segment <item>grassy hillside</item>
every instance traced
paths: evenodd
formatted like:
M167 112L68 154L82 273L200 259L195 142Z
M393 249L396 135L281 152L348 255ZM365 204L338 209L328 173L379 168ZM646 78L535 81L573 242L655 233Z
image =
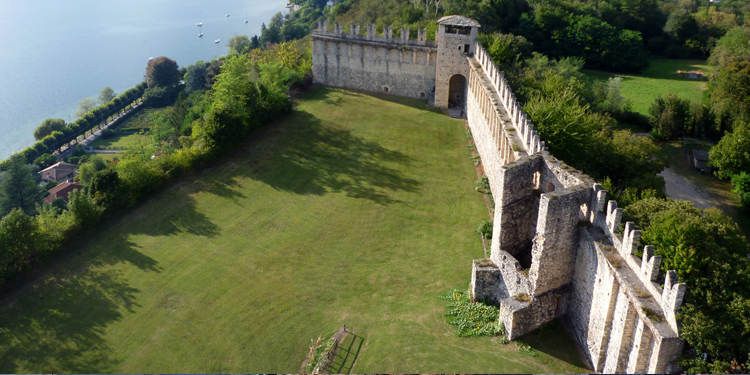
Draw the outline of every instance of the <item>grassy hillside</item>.
M468 288L472 260L484 254L475 228L488 214L480 193L474 192L475 171L466 153L463 123L426 109L423 102L373 96L333 89L318 89L301 100L295 111L216 166L187 177L123 217L106 224L92 240L67 250L68 255L34 282L0 301L0 373L188 373L297 372L313 338L333 332L344 323L364 340L351 372L542 373L572 373L584 371L571 338L555 324L525 339L534 350L519 350L518 345L502 345L497 338L459 338L443 318L444 305L437 297L453 288Z
M641 75L623 75L597 71L585 71L586 75L598 80L606 80L611 77L618 76L624 77L621 92L624 97L632 102L634 111L647 115L649 107L657 96L664 96L672 91L681 97L689 99L694 102L700 103L707 88L707 79L691 79L677 75L678 71L688 72L695 71L706 74L708 67L705 60L652 60L649 68Z

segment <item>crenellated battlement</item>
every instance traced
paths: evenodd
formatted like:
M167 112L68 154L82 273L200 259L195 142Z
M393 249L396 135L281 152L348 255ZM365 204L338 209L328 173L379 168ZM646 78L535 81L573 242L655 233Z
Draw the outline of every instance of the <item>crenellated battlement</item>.
M616 201L609 200L604 220L594 220L594 224L605 232L621 258L625 260L628 266L637 276L639 280L662 310L669 325L675 332L679 332L679 327L676 315L680 309L685 291L686 285L678 282L678 276L674 270L666 271L663 289L658 283L662 258L654 255L654 246L648 245L641 248L642 254L640 258L636 256L642 233L633 222L625 222L621 236L618 233L622 218L623 210L617 207ZM604 200L606 193L598 184L593 188Z
M416 40L410 37L411 29L402 27L398 29L399 33L399 37L393 37L394 31L394 27L390 25L384 25L382 34L377 34L377 24L367 23L364 34L361 33L362 27L358 24L350 23L348 34L344 29L344 25L335 21L330 32L327 20L319 20L317 29L313 31L313 37L325 37L341 39L360 42L373 42L397 45L403 47L424 47L435 48L437 43L427 40L427 30L418 27Z
M487 301L492 295L499 305L507 336L512 339L532 331L545 322L567 313L584 348L597 372L664 372L681 350L677 317L685 291L685 284L678 283L676 272L670 270L662 288L657 282L661 263L652 246L642 248L643 256L637 257L642 233L632 222L622 223L623 211L614 200L607 201L607 192L587 176L551 156L518 101L504 76L480 44L476 44L474 56L467 57L470 68L467 108L467 118L495 199L495 215L491 248L493 268L474 266L472 280L480 280L479 288L473 284L472 293ZM516 295L527 295L525 302ZM496 285L488 282L496 276Z
M515 97L507 81L502 73L481 45L477 43L475 57L474 57L481 67L488 80L489 86L497 95L503 110L508 116L512 127L519 130L520 135L525 152L529 155L545 150L545 145L534 128L532 123L522 109L522 107Z
M479 23L462 16L447 16L439 20L435 41L428 41L426 30L418 29L414 40L409 28L382 27L381 34L375 24L357 25L320 22L312 34L314 81L325 85L425 99L439 108L452 109L452 115L465 115L492 191L495 205L490 259L473 261L471 291L472 299L498 303L507 338L513 339L530 332L554 318L563 317L570 322L575 336L596 371L611 373L666 372L682 350L677 317L685 292L685 284L679 282L674 271L666 272L661 286L661 257L655 256L653 246L640 247L641 233L631 221L622 224L623 211L614 200L607 200L607 192L588 176L552 156L515 96L504 75L476 39Z

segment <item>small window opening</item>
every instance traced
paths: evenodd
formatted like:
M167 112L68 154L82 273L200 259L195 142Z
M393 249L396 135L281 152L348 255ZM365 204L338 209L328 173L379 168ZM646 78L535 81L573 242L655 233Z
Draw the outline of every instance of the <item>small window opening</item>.
M420 92L419 95L420 98L424 98L426 96L425 92Z
M464 47L464 53L467 54L468 54L470 49L470 45L469 44L465 44Z
M389 91L389 87L385 86L384 85L383 90L384 92L388 93Z

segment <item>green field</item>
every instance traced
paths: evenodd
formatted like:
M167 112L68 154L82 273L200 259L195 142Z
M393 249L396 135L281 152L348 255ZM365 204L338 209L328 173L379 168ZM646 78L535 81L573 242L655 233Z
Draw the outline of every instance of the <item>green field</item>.
M100 137L88 145L95 149L104 149L123 150L131 148L141 148L148 149L152 148L151 136L137 133L118 133L108 138Z
M140 110L116 128L119 130L132 130L149 129L164 114L169 107L163 107L161 108L145 108Z
M453 288L466 289L470 279L471 260L484 254L475 227L489 215L481 195L474 190L476 176L472 162L467 156L463 123L426 109L424 102L320 88L305 97L292 114L275 123L217 165L184 178L119 219L106 223L90 241L65 249L67 254L25 286L0 300L0 373L185 373L298 372L313 338L329 335L344 324L362 340L351 373L425 373L584 373L575 345L557 323L524 339L534 350L521 350L516 344L501 345L499 338L459 338L443 316L444 304L437 297Z
M677 71L696 71L701 72L705 75L709 70L705 60L651 60L651 66L641 75L629 75L615 74L604 72L587 70L583 72L588 76L598 80L606 80L611 77L618 76L623 77L622 88L621 92L624 98L631 101L633 111L648 115L648 109L656 97L663 96L671 92L695 102L700 103L707 88L707 82L706 78L696 79L690 79L677 75Z

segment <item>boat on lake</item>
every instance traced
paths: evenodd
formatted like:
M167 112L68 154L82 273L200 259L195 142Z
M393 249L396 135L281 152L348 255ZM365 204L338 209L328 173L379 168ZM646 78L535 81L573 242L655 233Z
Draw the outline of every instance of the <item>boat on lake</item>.
M202 37L203 35L202 31L198 36L198 37Z
M213 42L216 43L218 44L220 41L220 39L217 39Z
M203 23L202 22L198 22L197 25L199 27L203 25Z

